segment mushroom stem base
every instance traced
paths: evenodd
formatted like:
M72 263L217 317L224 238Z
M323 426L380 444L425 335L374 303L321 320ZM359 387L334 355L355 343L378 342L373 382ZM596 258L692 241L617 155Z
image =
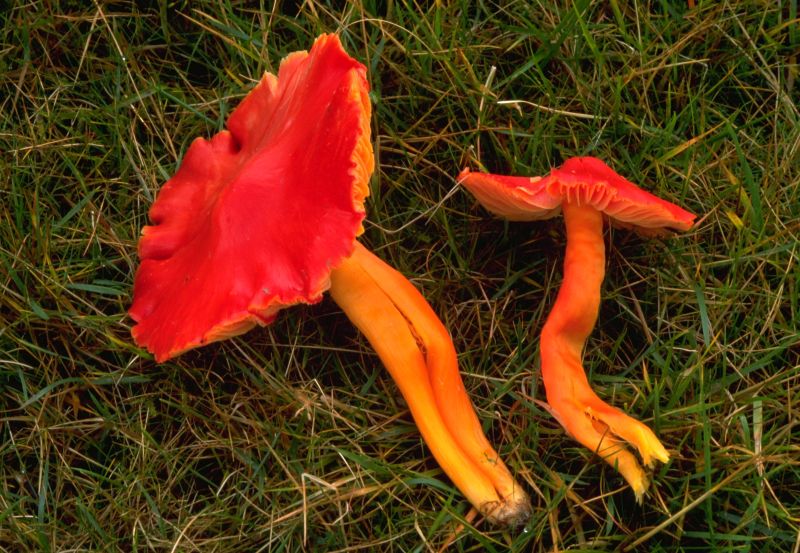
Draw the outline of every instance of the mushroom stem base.
M596 452L619 471L631 486L640 502L648 486L648 478L636 457L625 445L630 445L638 451L645 465L652 466L655 459L666 463L669 455L654 433L645 425L601 400L590 387L581 362L582 352L588 337L596 323L600 301L600 289L604 274L605 255L602 231L602 214L591 207L566 202L562 207L567 228L567 247L564 265L564 277L552 310L543 328L541 336L541 368L548 401L556 418L571 436L588 448Z
M492 522L505 525L520 525L529 518L531 510L528 496L516 482L484 436L458 372L456 356L449 334L421 295L405 277L381 261L358 243L353 254L331 273L331 295L357 328L363 332L396 382L426 443L445 472L473 505Z

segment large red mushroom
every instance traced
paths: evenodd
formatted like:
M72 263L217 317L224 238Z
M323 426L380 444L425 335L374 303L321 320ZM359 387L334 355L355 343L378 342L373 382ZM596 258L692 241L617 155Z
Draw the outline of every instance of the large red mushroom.
M541 370L548 402L555 417L571 436L591 450L596 452L623 475L640 501L648 486L648 477L636 457L625 445L633 446L646 466L651 466L655 460L667 462L670 455L650 428L600 399L590 386L582 366L582 354L586 341L597 321L601 286L605 271L605 253L603 237L603 218L608 218L620 225L637 228L652 234L664 229L687 230L692 226L695 216L679 207L649 194L618 174L598 158L578 157L570 159L544 177L501 176L464 170L457 179L490 211L514 222L546 219L562 213L566 224L567 242L562 283L554 305L542 329L540 342Z
M409 281L354 240L363 231L364 205L374 161L370 137L370 105L365 67L345 53L336 35L322 35L308 52L295 52L283 59L277 77L268 73L229 116L226 129L209 140L195 139L176 174L162 188L150 211L151 226L145 227L139 245L140 266L136 275L130 316L137 322L132 331L136 343L147 348L161 362L190 349L243 333L255 326L269 324L283 307L318 302L326 290L368 339L395 380L423 437L442 468L478 511L496 523L519 524L530 515L529 499L486 439L462 382L451 337L428 304Z

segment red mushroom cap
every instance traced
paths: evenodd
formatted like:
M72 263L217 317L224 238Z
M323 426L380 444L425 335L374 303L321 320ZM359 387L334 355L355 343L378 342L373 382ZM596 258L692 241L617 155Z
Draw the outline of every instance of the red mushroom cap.
M661 199L641 189L620 175L599 159L592 157L577 157L568 159L560 168L553 169L546 177L512 177L480 173L472 173L466 168L457 179L490 211L509 220L530 220L545 219L558 214L560 205L566 201L590 205L603 212L615 221L643 229L673 228L687 231L692 225L696 216L671 203Z
M198 138L192 143L175 175L161 189L149 213L153 225L145 227L139 245L140 266L134 282L134 300L128 314L138 323L132 330L133 338L162 361L194 347L242 333L259 324L269 324L280 309L295 303L316 303L329 285L329 272L353 251L355 237L362 232L363 206L373 165L369 126L370 110L365 67L347 55L336 35L323 35L316 40L310 52L293 52L282 61L277 77L267 73L229 117L227 129L208 140Z

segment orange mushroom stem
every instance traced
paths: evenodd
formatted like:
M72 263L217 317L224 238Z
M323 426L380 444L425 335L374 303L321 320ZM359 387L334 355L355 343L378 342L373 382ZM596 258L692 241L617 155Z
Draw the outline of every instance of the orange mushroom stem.
M565 201L562 207L567 233L567 241L562 284L552 309L542 329L540 346L541 370L548 402L555 416L570 435L616 468L630 484L639 501L648 487L648 478L635 457L625 446L625 442L635 446L645 464L651 466L654 459L667 463L669 455L654 433L645 425L604 402L590 387L581 360L585 344L597 321L601 286L604 276L605 255L602 228L602 213L590 206Z
M530 504L527 494L516 482L502 461L486 439L460 377L454 348L449 334L423 297L405 277L357 243L354 253L331 273L331 295L353 323L365 335L395 381L407 403L422 436L442 468L477 510L494 523L514 526L525 522L530 515Z
M683 230L690 228L695 216L642 190L619 175L597 158L585 157L571 159L545 177L512 177L463 171L458 179L488 210L510 220L520 221L547 219L562 211L567 229L567 241L562 284L553 307L542 329L540 342L541 368L547 399L553 414L569 434L586 447L597 453L623 475L640 502L648 486L647 474L627 446L632 446L639 454L644 464L651 467L655 460L667 462L670 455L649 427L602 401L591 388L581 362L584 346L597 321L601 286L605 271L605 249L603 239L603 218L607 216L625 226L632 226L652 233L667 227Z

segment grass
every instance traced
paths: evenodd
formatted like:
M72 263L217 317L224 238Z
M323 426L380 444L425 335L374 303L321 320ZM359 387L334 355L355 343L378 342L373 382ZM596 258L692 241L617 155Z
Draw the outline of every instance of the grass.
M800 551L800 341L797 322L800 311L800 89L797 60L800 43L797 2L474 2L275 2L256 9L241 1L130 3L31 2L0 14L0 551L435 551L447 545L451 551ZM292 50L306 49L320 32L339 32L348 51L367 65L372 88L374 147L379 164L372 180L365 242L416 282L453 333L467 387L491 439L532 495L535 513L525 531L506 531L466 518L470 507L432 460L393 384L373 352L330 301L286 312L270 327L157 364L131 343L127 313L136 264L136 242L158 188L175 170L193 137L213 135L256 79ZM454 176L467 162L502 173L543 174L569 156L599 156L643 187L700 215L696 229L670 240L650 240L619 229L611 231L600 321L586 350L586 368L599 395L655 427L674 459L655 473L651 494L640 507L615 471L570 440L540 405L536 338L559 284L565 234L560 220L514 225L493 219L455 185Z

